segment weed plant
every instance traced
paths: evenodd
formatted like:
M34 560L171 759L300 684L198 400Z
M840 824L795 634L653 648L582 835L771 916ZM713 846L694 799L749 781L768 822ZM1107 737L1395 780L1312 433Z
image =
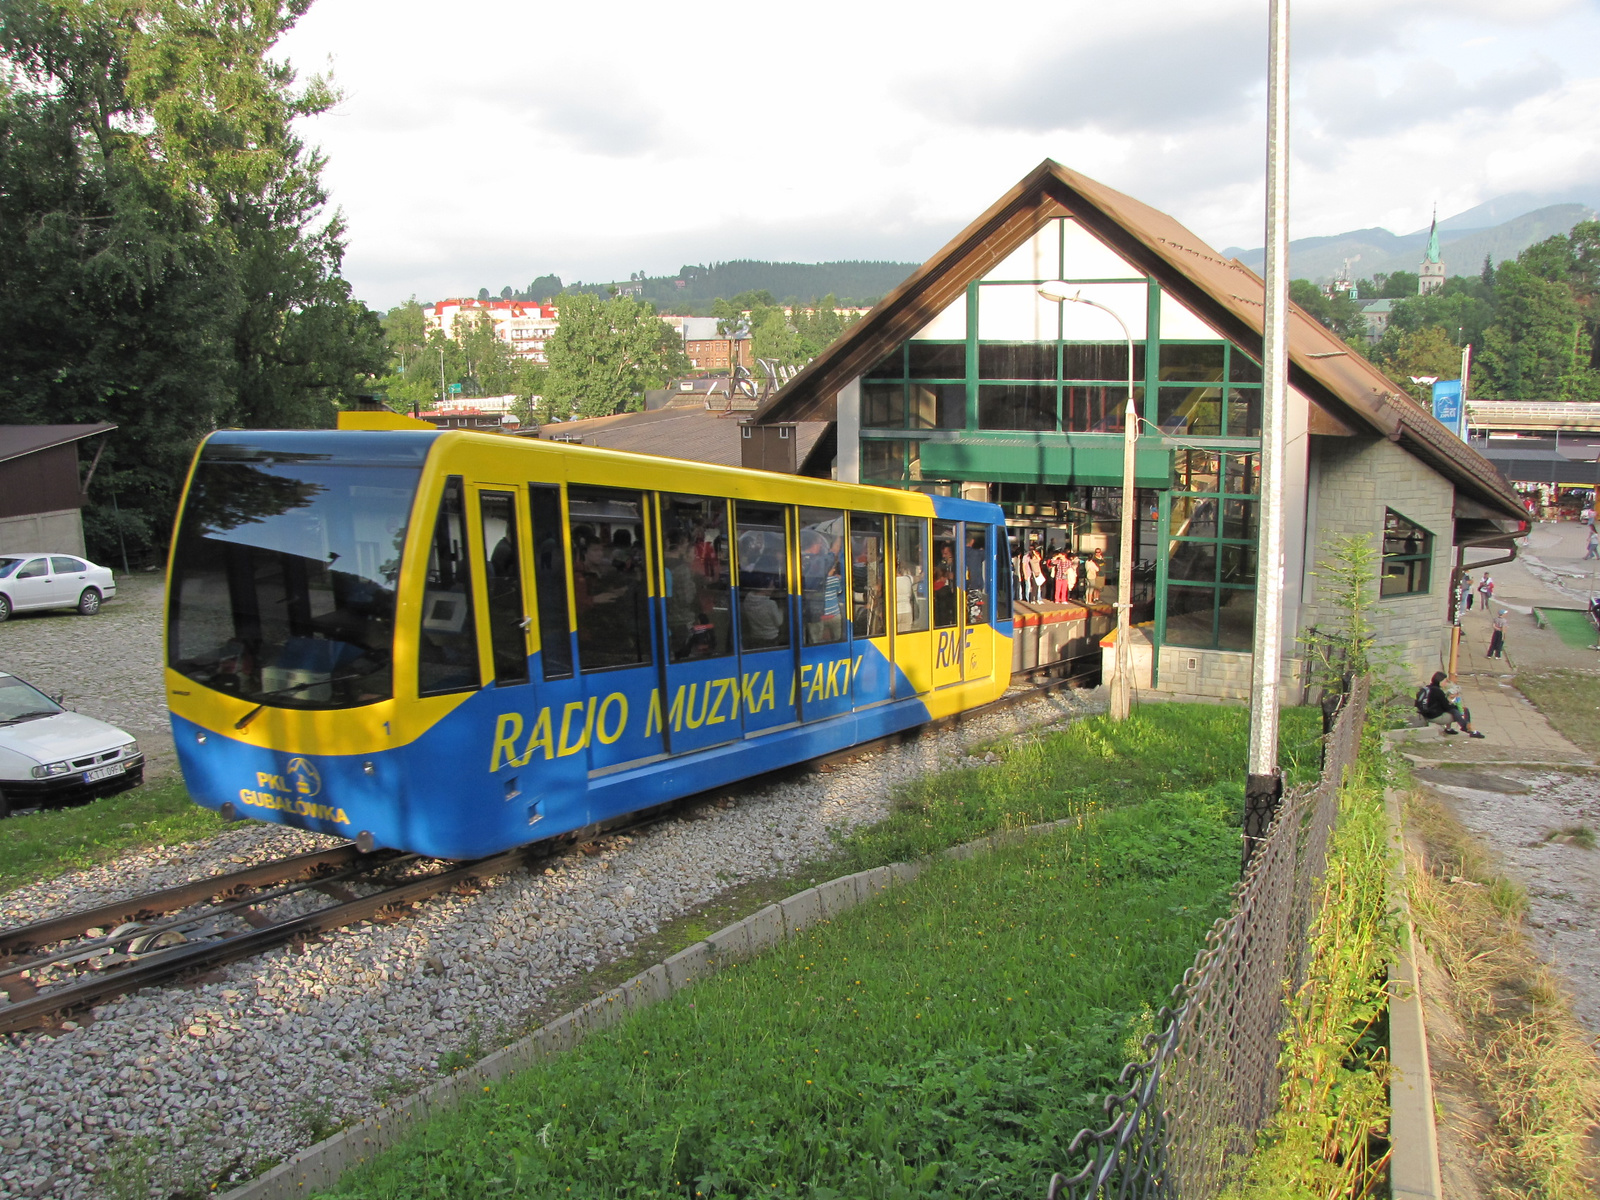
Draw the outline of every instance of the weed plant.
M918 880L718 975L469 1101L344 1180L337 1195L373 1200L439 1196L728 1197L889 1200L917 1197L1038 1197L1079 1128L1104 1123L1100 1103L1227 900L1236 877L1247 713L1235 707L1152 705L1124 724L1094 719L1036 742L1011 742L997 768L949 771L908 788L888 821L845 840L845 852L860 865L916 856L998 830L1069 817L1064 828L964 861L935 860ZM1291 775L1315 772L1317 716L1297 710L1284 722Z
M1383 1181L1387 1158L1383 1141L1388 1119L1388 1086L1386 968L1399 943L1400 924L1387 893L1391 869L1381 741L1369 721L1355 769L1347 776L1311 931L1306 979L1291 999L1280 1059L1281 1105L1248 1167L1242 1195L1249 1200L1318 1200L1374 1194Z

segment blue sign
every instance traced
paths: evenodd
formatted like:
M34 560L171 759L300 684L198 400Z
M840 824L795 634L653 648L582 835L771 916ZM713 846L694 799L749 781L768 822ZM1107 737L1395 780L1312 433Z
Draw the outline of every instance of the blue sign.
M1433 383L1432 390L1433 416L1459 436L1464 436L1464 408L1462 400L1462 388L1460 380L1440 380Z

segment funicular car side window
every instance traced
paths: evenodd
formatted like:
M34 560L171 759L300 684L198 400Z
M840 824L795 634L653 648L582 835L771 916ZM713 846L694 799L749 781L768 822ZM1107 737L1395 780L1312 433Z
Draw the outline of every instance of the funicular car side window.
M663 585L667 627L667 650L670 662L721 657L733 654L732 614L728 503L726 499L663 493L660 498L664 556Z
M810 646L836 643L845 640L845 517L842 510L801 507L799 511L799 557L801 581L801 600L804 644Z
M486 588L495 683L500 685L527 683L528 673L524 620L526 615L522 587L522 569L514 494L506 491L481 491L479 501L486 569Z
M430 695L478 687L480 679L464 510L463 484L460 476L450 476L446 481L430 543L418 653L419 695Z
M957 523L952 521L934 521L933 527L932 605L935 628L949 628L958 624L960 617L961 591L957 560Z
M965 559L965 590L968 624L986 624L989 619L988 586L988 526L968 522L965 527L966 538Z
M529 484L535 586L540 634L542 673L545 680L567 679L573 675L566 571L559 487L552 485Z
M740 646L745 651L777 649L790 646L789 627L787 537L787 510L782 506L741 502L737 506L737 567L739 578Z
M639 491L572 485L568 493L579 665L581 672L645 665L652 661L646 576L644 497Z
M927 599L927 525L924 519L912 517L896 517L895 522L895 548L896 564L895 597L897 633L921 632L929 629L929 615Z
M884 637L887 631L884 520L883 515L852 512L848 518L851 541L850 570L851 578L853 637L857 639L870 639Z

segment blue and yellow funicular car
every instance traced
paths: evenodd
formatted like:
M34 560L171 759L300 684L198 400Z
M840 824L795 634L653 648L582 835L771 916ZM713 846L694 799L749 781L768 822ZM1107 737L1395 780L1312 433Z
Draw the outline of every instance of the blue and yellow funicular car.
M450 859L481 856L812 757L998 698L1010 679L1011 593L1002 512L990 504L494 435L426 430L385 414L347 414L339 431L214 433L197 452L176 531L169 574L166 676L173 728L186 782L197 802L228 815L273 821Z

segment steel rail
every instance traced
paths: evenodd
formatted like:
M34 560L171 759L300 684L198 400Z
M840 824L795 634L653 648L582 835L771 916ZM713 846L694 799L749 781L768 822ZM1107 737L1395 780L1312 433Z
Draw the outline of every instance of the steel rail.
M389 907L426 898L457 884L512 869L528 855L525 847L453 867L444 871L278 923L210 941L192 943L144 957L127 966L100 973L76 983L53 988L28 999L0 1006L0 1033L10 1033L38 1025L52 1014L82 1008L160 982L192 970L213 967L257 954L303 937L308 937L366 919Z
M359 877L365 873L417 859L415 854L401 854L373 863L357 863L330 874L290 882L257 894L225 901L192 915L175 917L147 924L137 923L121 935L109 935L88 940L38 957L15 959L0 965L0 990L7 979L14 978L23 972L78 958L91 950L110 948L125 942L195 925L213 917L231 914L292 895Z
M311 852L199 880L0 932L0 954L14 954L83 934L90 928L120 925L146 914L176 911L234 889L284 881L300 874L328 867L341 867L375 855L363 856L352 841L324 851ZM384 858L393 857L391 852L380 852Z

